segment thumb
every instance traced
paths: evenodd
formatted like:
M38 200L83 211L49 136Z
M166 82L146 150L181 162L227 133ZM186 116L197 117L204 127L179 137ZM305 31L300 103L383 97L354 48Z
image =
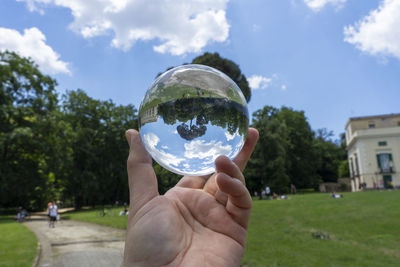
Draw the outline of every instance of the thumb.
M134 212L138 211L139 209L149 201L158 195L158 188L156 176L152 164L152 160L150 156L143 145L138 131L130 129L125 133L130 149L127 164L128 177L130 193L130 202Z

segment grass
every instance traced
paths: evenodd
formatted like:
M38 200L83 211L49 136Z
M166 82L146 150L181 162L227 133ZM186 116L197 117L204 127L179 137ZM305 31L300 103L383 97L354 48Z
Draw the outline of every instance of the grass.
M345 193L344 198L336 199L330 198L328 194L319 193L290 196L288 200L255 200L249 226L246 251L243 260L243 265L251 267L266 266L399 266L400 258L400 191L375 191L373 192ZM115 215L99 216L99 210L80 211L66 214L70 219L86 221L126 229L127 216L118 216L119 212L123 208L115 209Z
M106 213L103 217L102 209L94 209L77 211L69 212L63 215L62 214L62 219L69 219L82 221L99 224L113 227L122 229L126 229L127 221L127 216L119 216L120 211L123 211L123 207L105 208Z
M34 260L37 252L37 239L35 235L28 228L22 224L16 222L13 218L13 216L0 216L0 266L32 266Z
M338 199L330 198L328 194L312 194L291 196L289 200L254 201L253 209L248 234L246 251L242 264L253 267L260 266L399 266L400 258L400 191L385 191L383 192L365 192L344 194L344 198ZM320 239L324 237L329 239Z
M199 97L197 94L198 91L194 88L190 86L182 85L173 85L175 86L170 86L158 88L155 94L149 97L149 102L146 103L141 109L142 112L159 104L174 100L179 99L183 96L186 98L195 98ZM206 93L204 97L210 97L212 96L216 98L221 98L223 97L212 92L208 92L204 90L200 90Z

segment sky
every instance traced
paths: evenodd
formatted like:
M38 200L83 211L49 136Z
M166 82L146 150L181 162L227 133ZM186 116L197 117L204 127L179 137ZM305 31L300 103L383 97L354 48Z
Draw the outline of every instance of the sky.
M250 114L267 105L277 107L286 106L298 110L303 110L313 130L325 128L338 137L350 117L399 113L400 85L400 0L173 0L0 0L0 51L10 50L31 58L37 63L41 71L58 80L57 91L62 94L69 90L83 89L90 97L123 105L132 104L138 108L145 93L157 75L169 67L191 62L193 58L207 52L216 52L238 64L242 72L248 79L252 92L252 98L248 105Z

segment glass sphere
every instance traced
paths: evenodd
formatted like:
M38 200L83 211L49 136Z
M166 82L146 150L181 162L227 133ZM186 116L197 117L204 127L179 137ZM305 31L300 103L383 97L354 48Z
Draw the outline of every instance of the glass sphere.
M248 129L249 119L246 101L240 89L227 75L213 68L202 65L184 65L172 69L159 76L153 83L147 91L139 109L139 123L141 139L146 149L157 163L170 171L178 174L195 176L209 174L215 172L214 161L220 154L232 159L239 153L244 144Z

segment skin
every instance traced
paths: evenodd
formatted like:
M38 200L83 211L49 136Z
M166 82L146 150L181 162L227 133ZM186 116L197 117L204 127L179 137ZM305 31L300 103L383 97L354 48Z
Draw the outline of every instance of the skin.
M238 156L232 161L224 156L218 157L215 162L216 171L213 175L197 177L191 176L184 176L177 185L163 195L159 195L156 176L152 166L152 159L142 144L139 133L135 130L127 130L126 136L130 149L127 165L128 171L131 204L129 214L125 247L124 266L239 266L245 249L246 235L252 204L250 195L245 186L245 179L242 173L258 139L258 133L256 129L250 127L245 144Z

